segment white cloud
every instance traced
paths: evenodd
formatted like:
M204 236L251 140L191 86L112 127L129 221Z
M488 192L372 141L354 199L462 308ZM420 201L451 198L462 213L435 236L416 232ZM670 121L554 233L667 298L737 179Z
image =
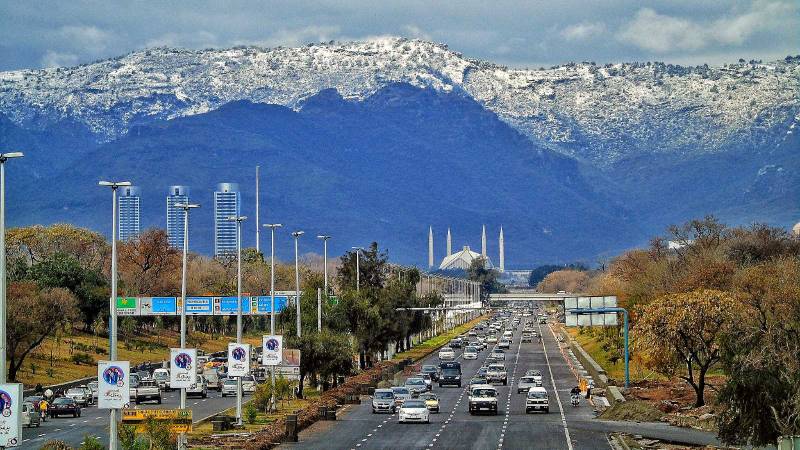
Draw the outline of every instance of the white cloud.
M79 56L71 53L61 53L49 50L41 57L41 66L45 68L74 66L78 64Z
M756 1L751 6L750 10L741 14L728 16L705 22L660 14L651 8L641 8L630 21L623 25L617 34L617 39L645 50L661 53L680 51L693 51L717 45L730 46L743 46L752 35L761 31L767 31L775 28L788 18L794 17L797 7L789 3L778 1Z
M219 44L216 34L206 31L200 30L186 33L182 33L170 32L149 40L145 43L145 47L159 47L163 46L172 47L202 48L217 47Z
M561 36L568 41L574 41L585 40L585 39L598 36L604 33L606 28L604 23L600 22L594 23L582 23L571 25L561 31Z
M71 25L61 27L58 31L59 38L64 39L64 43L71 47L80 48L87 50L92 53L96 53L103 52L108 46L114 35L94 26L85 26L81 25L77 26Z
M417 26L412 24L410 24L403 27L405 31L407 37L422 39L427 40L432 40L431 35L427 33Z

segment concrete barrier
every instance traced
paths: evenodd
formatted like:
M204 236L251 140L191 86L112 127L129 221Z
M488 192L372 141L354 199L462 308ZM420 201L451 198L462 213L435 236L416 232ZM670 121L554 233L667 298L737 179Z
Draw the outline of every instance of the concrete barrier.
M625 402L625 398L619 388L615 386L606 386L606 398L609 399L612 404L620 403L621 402Z

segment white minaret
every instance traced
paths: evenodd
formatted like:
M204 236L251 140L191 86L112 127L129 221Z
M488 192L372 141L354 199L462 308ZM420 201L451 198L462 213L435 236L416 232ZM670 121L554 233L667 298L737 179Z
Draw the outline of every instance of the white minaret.
M452 253L452 247L451 232L449 227L448 226L447 235L447 256L450 256Z
M483 225L482 232L481 249L481 253L482 257L486 258L487 256L487 244L486 233L486 229L485 225Z
M500 229L499 240L499 268L500 272L504 272L505 259L504 248L504 238L502 225Z
M432 227L429 227L428 246L428 264L429 268L432 268L434 264L434 257L433 236Z

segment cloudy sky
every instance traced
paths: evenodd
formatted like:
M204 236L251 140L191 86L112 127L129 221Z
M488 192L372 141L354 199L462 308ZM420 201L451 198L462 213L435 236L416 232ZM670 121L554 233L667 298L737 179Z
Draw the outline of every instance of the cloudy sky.
M295 46L311 42L355 40L385 35L423 38L444 43L468 56L518 67L539 67L571 61L613 62L654 60L686 64L719 64L744 58L769 60L800 53L800 2L793 0L678 0L659 2L636 0L515 0L446 1L426 0L390 1L386 0L180 1L28 1L0 0L0 70L76 65L152 46L172 46L198 49L249 44L268 46Z

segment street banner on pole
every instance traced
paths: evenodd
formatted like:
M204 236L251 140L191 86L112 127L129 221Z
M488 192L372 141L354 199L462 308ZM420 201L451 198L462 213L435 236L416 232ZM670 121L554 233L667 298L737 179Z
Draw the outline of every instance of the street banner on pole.
M22 412L22 384L13 383L15 384L0 384L0 447L16 447L21 445L22 437L22 422L21 418Z
M196 367L197 362L196 349L191 349L171 348L170 383L170 388L187 388L196 383Z
M282 352L283 348L282 343L282 335L264 335L262 339L262 364L266 366L276 366L280 364L282 360Z
M98 408L103 409L121 409L129 406L130 392L130 363L127 361L98 361Z
M250 361L251 353L250 344L229 343L228 348L228 376L232 377L245 376L249 374L250 368Z

